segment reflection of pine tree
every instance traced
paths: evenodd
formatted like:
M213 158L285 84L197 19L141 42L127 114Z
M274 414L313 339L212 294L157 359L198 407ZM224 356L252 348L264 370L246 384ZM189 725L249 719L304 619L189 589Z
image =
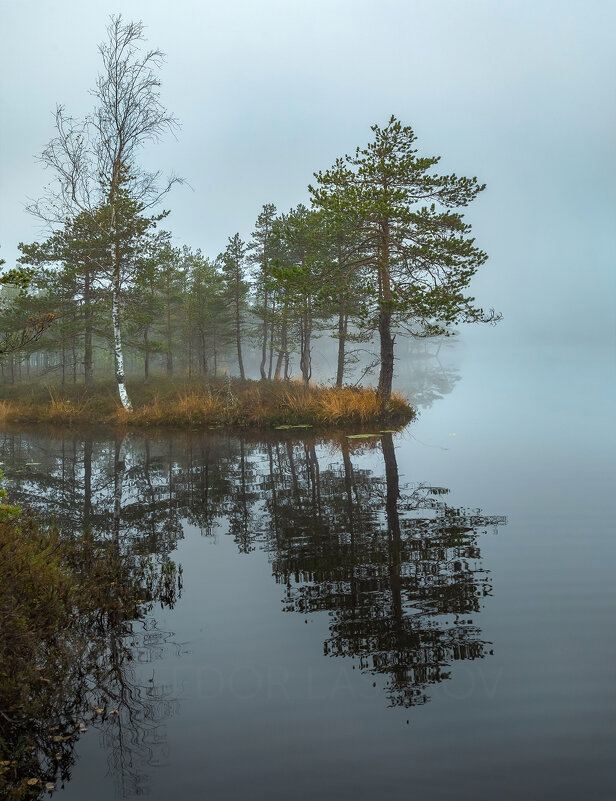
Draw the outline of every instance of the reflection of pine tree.
M325 654L358 658L362 670L387 676L387 693L391 704L407 706L427 701L426 687L447 678L453 660L482 658L486 650L479 629L467 616L480 610L480 599L490 592L489 578L481 567L477 543L478 529L504 520L451 508L442 499L443 490L424 486L400 493L397 467L391 435L382 436L385 478L354 470L347 445L342 444L342 464L320 470L313 446L302 445L278 454L277 468L270 472L272 488L265 503L272 508L271 534L268 538L276 580L286 586L285 609L306 615L324 609L331 614L330 635L324 645Z

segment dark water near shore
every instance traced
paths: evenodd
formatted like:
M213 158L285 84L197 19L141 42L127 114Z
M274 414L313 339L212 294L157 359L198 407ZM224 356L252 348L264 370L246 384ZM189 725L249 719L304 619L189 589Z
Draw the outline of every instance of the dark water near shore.
M616 734L614 611L615 603L613 356L570 349L490 351L460 346L422 353L399 365L400 380L422 412L403 433L362 440L295 435L238 438L216 432L146 436L29 431L0 433L0 455L11 500L29 503L68 531L88 525L97 537L117 537L124 548L171 556L183 569L183 590L173 608L158 605L116 635L133 658L121 667L127 688L117 715L90 726L77 742L71 778L57 794L60 799L167 798L258 799L405 799L612 799Z

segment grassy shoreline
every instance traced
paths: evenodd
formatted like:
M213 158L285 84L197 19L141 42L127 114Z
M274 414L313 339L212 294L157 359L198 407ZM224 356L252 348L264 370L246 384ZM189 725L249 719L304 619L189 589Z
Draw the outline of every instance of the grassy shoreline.
M306 390L299 382L261 382L217 379L213 381L170 381L159 379L147 384L128 385L135 410L130 415L122 408L113 382L100 382L88 390L82 385L68 385L62 390L51 385L37 384L6 385L0 388L0 423L42 423L60 425L100 425L145 428L169 427L178 428L212 428L271 429L290 426L306 426L318 428L375 425L402 425L414 418L414 411L401 394L395 392L387 409L373 388L344 387L340 389L316 385Z

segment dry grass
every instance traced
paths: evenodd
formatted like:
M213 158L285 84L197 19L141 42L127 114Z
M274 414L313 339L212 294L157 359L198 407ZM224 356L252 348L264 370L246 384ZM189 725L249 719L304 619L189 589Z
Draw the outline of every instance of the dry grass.
M316 398L317 414L320 420L336 423L350 419L364 423L378 418L381 412L381 402L376 392L370 389L358 391L353 388L343 388L341 389L326 389Z
M263 428L287 425L335 426L340 427L379 423L404 424L413 417L413 411L401 395L395 393L388 408L384 408L378 394L371 388L334 388L315 386L305 389L300 382L247 382L218 380L207 383L158 381L153 384L128 386L135 410L129 414L123 409L111 383L102 383L87 391L82 387L70 387L63 392L47 387L28 386L3 388L3 393L12 395L0 400L0 419L4 422L27 422L61 424L110 424L123 426L196 428L215 427Z

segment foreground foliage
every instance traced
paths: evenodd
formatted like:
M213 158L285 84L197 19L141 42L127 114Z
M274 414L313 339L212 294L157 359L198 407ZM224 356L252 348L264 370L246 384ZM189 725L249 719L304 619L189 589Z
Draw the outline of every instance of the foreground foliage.
M32 515L10 506L0 506L0 797L13 800L35 798L70 777L74 746L80 735L92 722L101 727L114 718L131 683L131 658L124 640L130 626L152 608L154 601L173 606L178 590L181 573L168 558L121 550L116 538L96 542L88 532L70 539L40 525Z

